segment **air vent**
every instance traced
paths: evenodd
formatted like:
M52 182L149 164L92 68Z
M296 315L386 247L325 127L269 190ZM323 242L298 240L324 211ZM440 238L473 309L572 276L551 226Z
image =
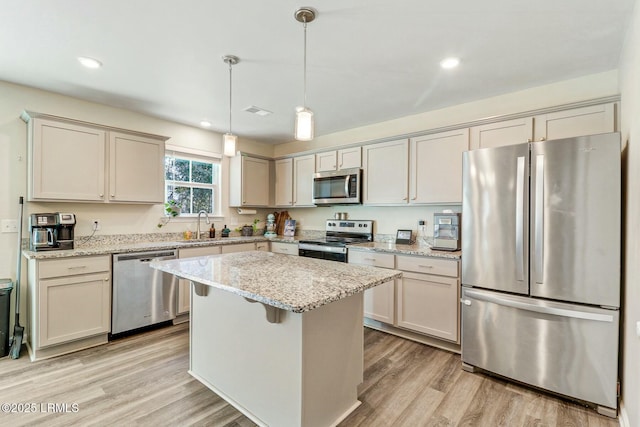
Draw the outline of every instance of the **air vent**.
M267 115L272 114L272 112L258 107L256 106L248 106L250 107L246 107L243 111L244 111L262 116L266 116Z

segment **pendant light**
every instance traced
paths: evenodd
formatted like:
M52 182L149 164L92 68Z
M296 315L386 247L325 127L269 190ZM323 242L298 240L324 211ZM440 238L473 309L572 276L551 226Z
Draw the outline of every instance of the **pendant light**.
M230 157L235 156L236 152L236 148L237 136L232 134L232 66L238 63L240 59L236 56L228 55L223 56L223 60L229 67L229 129L228 133L225 133L223 137L224 147L224 155Z
M296 20L303 23L304 29L304 103L302 107L296 107L296 114L294 132L294 139L302 141L311 141L314 137L314 115L312 111L306 108L306 61L307 53L307 23L312 22L315 18L317 13L315 9L308 7L303 7L296 10L294 16Z

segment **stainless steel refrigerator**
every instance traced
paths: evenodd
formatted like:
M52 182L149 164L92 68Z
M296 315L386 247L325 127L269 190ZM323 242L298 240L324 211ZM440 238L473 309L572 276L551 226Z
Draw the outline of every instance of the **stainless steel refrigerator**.
M620 134L612 133L567 139L538 142L470 151L463 154L462 273L462 366L469 371L479 368L531 385L596 405L599 412L613 417L617 413L621 225L621 171Z

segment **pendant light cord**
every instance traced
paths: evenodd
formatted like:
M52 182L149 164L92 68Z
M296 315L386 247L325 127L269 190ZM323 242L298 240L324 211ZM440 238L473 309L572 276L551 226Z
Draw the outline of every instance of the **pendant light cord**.
M303 68L304 76L303 82L304 88L304 101L303 106L306 110L307 100L307 95L306 91L307 81L307 25L306 18L303 18L304 34L304 64Z
M229 61L229 134L232 134L232 61Z

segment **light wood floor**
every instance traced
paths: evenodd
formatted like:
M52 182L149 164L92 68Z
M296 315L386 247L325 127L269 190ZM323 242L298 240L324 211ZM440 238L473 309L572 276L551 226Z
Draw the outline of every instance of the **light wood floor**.
M48 360L31 363L25 351L19 360L0 359L0 403L32 403L36 405L36 414L0 413L0 426L44 425L49 426L93 425L100 426L219 426L238 427L255 425L188 374L188 324L182 324L118 340L103 346ZM472 374L461 370L460 356L365 328L365 380L359 390L362 405L339 426L537 426L616 427L619 423L573 403L567 402L481 374ZM67 413L47 411L48 403L70 405Z

